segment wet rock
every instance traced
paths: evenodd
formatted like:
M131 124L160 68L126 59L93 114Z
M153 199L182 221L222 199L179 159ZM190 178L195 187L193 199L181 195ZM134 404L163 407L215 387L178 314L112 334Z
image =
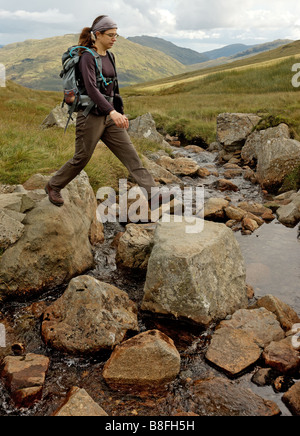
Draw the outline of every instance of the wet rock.
M45 343L59 350L73 354L87 354L96 353L104 349L112 349L123 340L128 330L138 331L137 309L126 293L111 285L99 281L89 276L81 276L72 280L64 294L48 308L44 314L42 326L42 335Z
M116 258L117 262L128 268L135 268L146 269L153 245L154 235L156 224L146 224L142 225L134 224L130 224L126 226L126 232L121 236L119 240Z
M289 204L280 206L277 210L277 212L278 220L283 224L287 226L293 227L297 225L300 221L300 191L297 192L299 193L294 194L289 198L290 202Z
M191 159L183 157L181 157L173 159L169 157L165 156L162 156L157 162L159 165L166 169L173 174L177 176L191 176L197 173L199 166L196 162Z
M68 417L73 416L77 417L90 416L94 417L101 416L108 416L106 412L91 398L85 390L77 387L73 387L68 394L67 398L64 404L55 412L53 416L62 417Z
M191 395L192 397L190 410L202 416L275 416L281 413L277 405L273 402L265 400L252 392L252 391L222 377L196 381L191 388Z
M254 160L257 161L257 166L256 175L259 182L263 189L271 190L279 187L282 183L285 177L300 164L300 142L290 138L290 134L288 126L284 124L280 124L279 126L265 130L255 132L250 135L242 151L242 159L247 163Z
M217 183L217 189L223 192L226 191L232 191L236 192L240 190L239 189L237 185L236 185L232 182L228 180L224 179L219 179Z
M244 230L248 230L252 233L259 228L259 226L256 221L248 217L245 217L242 222L242 226Z
M204 229L199 233L187 233L188 224L184 220L180 223L171 220L171 222L159 223L154 236L154 246L149 260L142 309L165 314L171 314L177 317L186 317L198 323L206 325L214 320L221 319L241 308L247 307L248 301L246 293L245 272L245 264L238 244L232 231L224 225L208 221L204 221ZM202 229L201 220L196 219Z
M6 194L14 196L15 203L5 199L10 209L16 205L15 211L26 212L26 221L23 221L25 228L22 236L14 245L9 247L0 258L0 299L30 296L41 291L63 284L76 275L82 273L93 266L94 261L91 242L95 243L103 241L103 225L97 222L96 215L97 202L93 191L86 173L82 173L62 191L66 203L62 208L58 208L50 203L45 194L42 199L34 203L34 208L28 211L29 204L27 200L31 200L28 194L19 196L15 194Z
M279 342L271 342L269 346L264 350L263 357L266 364L274 369L278 370L281 374L296 374L299 370L300 366L300 362L299 353L291 346L289 341L286 339Z
M141 334L131 339L116 347L111 357L104 367L103 376L106 381L109 385L122 387L146 387L161 386L175 379L180 370L180 356L172 340L158 330L152 330Z
M151 160L144 156L143 157L143 162L145 167L151 174L157 182L167 184L175 183L180 185L181 183L181 179L176 176L166 169L159 165L155 162Z
M298 382L288 390L288 392L283 395L282 400L286 405L293 415L298 416L300 416L300 382Z
M256 371L251 380L253 383L260 387L265 386L271 385L274 381L278 374L278 373L271 368L260 368L260 369Z
M227 208L230 202L222 198L210 198L205 202L205 206L204 215L205 219L222 219L226 216L224 211L226 207Z
M242 221L243 219L247 214L246 212L238 207L232 206L230 206L225 209L226 216L231 220L240 221Z
M300 323L300 319L297 314L290 306L283 302L278 298L274 296L269 294L259 299L256 304L257 307L263 307L274 314L284 330L287 331L292 329L294 325Z
M10 392L17 407L24 407L29 408L37 401L39 401L42 397L42 393L46 375L49 365L49 359L44 356L32 354L28 354L25 356L9 356L4 359L1 376L5 381L5 385Z
M206 359L223 370L231 376L236 376L252 365L257 362L261 355L262 351L259 346L255 342L253 336L242 330L227 327L217 330L214 334L210 345L206 354Z
M65 129L66 124L69 117L68 112L68 108L67 106L61 107L61 105L58 105L53 109L47 117L46 117L41 126L44 129L53 127L57 127ZM71 118L69 126L70 125L76 126L76 121L77 115L75 112L73 115L73 121Z
M226 151L231 151L240 150L243 146L247 138L262 118L254 114L236 113L224 113L217 116L217 139L219 143L223 146Z
M284 338L285 334L277 320L275 315L264 308L251 310L241 309L234 313L231 320L221 322L219 327L226 328L230 328L239 329L249 334L260 347L263 348L270 344L273 341L278 341Z

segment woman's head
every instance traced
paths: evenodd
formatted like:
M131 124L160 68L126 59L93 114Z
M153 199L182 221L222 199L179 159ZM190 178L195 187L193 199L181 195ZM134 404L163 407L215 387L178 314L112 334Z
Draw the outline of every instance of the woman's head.
M118 36L116 32L117 28L117 24L109 17L105 15L101 15L95 19L91 27L87 27L83 29L79 39L79 45L91 48L97 49L97 45L100 43L106 50L112 47L115 41Z

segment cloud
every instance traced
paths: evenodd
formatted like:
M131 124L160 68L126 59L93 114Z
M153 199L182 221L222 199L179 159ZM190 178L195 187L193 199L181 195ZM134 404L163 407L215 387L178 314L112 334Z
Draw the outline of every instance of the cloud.
M241 41L250 44L288 37L295 39L300 38L300 0L242 0L162 0L116 0L104 4L98 0L66 0L19 0L0 0L0 44L21 41L27 39L62 35L66 33L78 33L84 26L90 26L97 15L105 14L110 15L117 21L119 28L119 33L125 37L145 34L165 38L182 45L186 43L190 48L202 43L221 46ZM5 1L5 6L1 8L1 3Z
M31 12L24 10L20 10L12 11L0 9L0 20L7 20L32 22L47 23L51 24L52 23L58 24L60 23L73 22L74 18L73 14L63 14L56 8L52 9L48 9L42 12Z

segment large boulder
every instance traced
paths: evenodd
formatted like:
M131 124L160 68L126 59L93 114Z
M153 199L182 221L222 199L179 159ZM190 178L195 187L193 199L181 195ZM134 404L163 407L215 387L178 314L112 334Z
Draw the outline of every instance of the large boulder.
M42 335L45 342L56 349L72 354L92 354L104 349L112 349L122 342L128 330L139 331L136 306L129 298L127 294L114 286L99 281L89 276L81 276L71 280L70 284L64 294L48 308L44 314L42 326Z
M217 118L217 140L226 151L231 151L240 150L243 146L247 138L262 118L254 114L236 113L221 113Z
M265 130L253 132L248 138L245 145L242 150L242 158L245 163L257 162L257 169L256 177L261 186L265 189L276 189L281 185L285 177L300 165L300 142L291 139L289 129L286 124L280 124L279 126Z
M223 224L205 221L203 232L197 233L187 233L187 222L175 222L171 218L170 222L162 222L158 224L154 238L154 246L149 260L142 309L148 311L188 318L202 325L207 325L215 320L222 319L239 309L247 307L246 285L245 281L246 277L245 263L239 246L232 231Z
M0 206L5 219L1 221L0 233L2 242L0 254L0 299L30 296L43 290L58 286L68 281L73 277L92 267L94 262L92 248L92 244L103 241L103 225L97 222L96 213L97 204L94 193L86 173L82 172L62 193L66 204L61 208L52 205L43 190L37 189L20 193L4 194L0 196ZM42 178L43 187L45 181L49 178ZM7 225L7 230L1 228ZM14 222L16 227L11 227Z

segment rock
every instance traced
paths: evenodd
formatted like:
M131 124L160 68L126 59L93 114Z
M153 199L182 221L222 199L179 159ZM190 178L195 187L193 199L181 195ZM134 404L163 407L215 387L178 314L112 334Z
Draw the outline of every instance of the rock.
M243 219L247 214L246 212L238 207L232 206L230 206L225 209L225 212L227 216L230 220L240 221L244 220Z
M281 223L287 226L293 227L297 225L300 221L300 189L297 194L295 194L290 197L291 201L289 204L281 206L277 209L277 213L278 219Z
M223 192L226 191L232 191L237 192L239 189L237 185L236 185L232 182L228 180L224 179L219 179L217 183L217 189Z
M162 156L157 162L159 165L166 169L173 174L177 176L191 176L196 174L199 168L198 164L194 161L192 159L181 157L174 159L171 158L166 156Z
M229 328L222 328L214 333L211 343L206 354L206 359L210 362L219 367L231 376L236 376L253 364L257 362L261 355L262 351L258 345L255 342L252 336L245 331L228 327Z
M217 118L217 139L219 143L223 146L226 151L231 151L240 150L243 146L247 138L253 130L257 125L261 119L260 117L254 114L234 113L222 113Z
M68 417L73 416L78 417L89 416L93 417L102 416L108 416L106 412L95 402L93 400L84 389L81 389L77 387L73 387L68 394L67 398L63 406L62 406L55 412L53 416L62 417Z
M35 207L35 203L27 194L21 193L11 193L7 194L1 194L0 197L0 209L3 209L17 212L22 214L31 210Z
M221 322L220 325L222 328L228 328L239 329L249 334L262 349L274 341L279 341L285 337L284 331L282 329L274 314L263 308L251 310L241 309L234 313L231 320L226 320Z
M266 295L258 300L256 304L257 307L263 307L274 314L284 330L287 331L293 329L293 325L300 323L300 319L297 314L290 306L283 302L278 298L274 296L270 295Z
M288 392L283 395L282 400L294 416L300 416L300 382L298 382L288 390Z
M198 380L190 387L191 405L190 410L202 416L271 416L280 415L280 411L277 405L273 402L265 400L248 389L240 385L236 385L233 381L228 380L223 377L217 377L209 379Z
M242 226L244 230L250 230L248 231L253 232L259 228L259 226L256 221L248 217L245 217L242 222Z
M222 198L209 198L205 203L204 215L205 219L223 219L225 216L224 209L229 206L229 201L226 200Z
M4 358L1 376L5 381L5 385L10 392L17 407L24 407L29 408L37 401L41 400L43 387L45 381L45 377L49 366L49 359L44 356L32 354L28 354L25 356L9 356Z
M239 208L256 216L259 217L263 216L266 213L272 213L272 210L267 208L263 205L259 203L253 202L240 202L238 205Z
M277 370L281 373L286 374L296 374L300 367L300 362L299 353L290 345L289 341L285 339L279 342L271 342L269 346L264 350L263 357L267 366Z
M43 129L54 127L57 127L65 129L69 116L68 113L68 108L67 106L61 107L61 105L59 105L55 107L45 119L42 124L41 127ZM71 118L69 125L77 126L76 125L76 121L77 115L75 112L73 115L73 121Z
M147 387L161 386L175 379L180 370L180 356L172 340L158 330L151 330L143 333L131 339L116 347L111 357L104 367L103 376L107 383L115 387Z
M73 354L92 354L104 349L113 349L115 345L120 344L123 340L128 330L138 331L137 309L126 293L111 285L99 281L89 276L81 276L72 280L64 294L48 308L44 314L42 326L42 335L45 343L61 351Z
M173 183L181 185L181 179L180 179L165 168L164 168L151 160L144 156L143 157L143 162L145 167L151 174L156 181L160 183L169 184Z
M261 368L257 371L256 371L251 380L253 383L260 387L265 386L271 385L274 381L278 373L272 369L270 368Z
M0 258L0 299L30 296L60 285L68 281L73 277L84 272L93 266L94 260L91 242L95 243L103 241L103 225L97 222L96 215L97 202L93 191L86 173L83 172L61 192L65 200L65 204L62 208L58 208L51 204L46 196L36 202L34 208L27 212L24 231L22 236L14 245L9 247ZM13 204L23 205L24 195L18 197L17 203L12 203L9 199L5 202L14 208ZM25 209L18 206L17 210L21 211Z
M116 258L117 262L128 268L134 268L147 269L148 262L153 246L154 232L157 224L150 224L141 225L135 224L130 224L126 226L126 232L121 237L119 241Z
M156 125L151 113L148 113L140 116L135 119L130 121L130 125L128 131L129 135L134 137L148 139L154 142L161 144L166 144L169 148L169 144L165 141L163 136L156 131Z
M185 149L186 150L191 151L191 152L199 154L205 151L204 149L199 146L195 145L189 145L184 147Z
M279 187L282 183L285 177L295 169L300 163L300 142L291 139L288 126L284 124L280 124L279 126L265 130L252 133L249 137L242 151L242 157L246 164L253 160L257 160L257 169L256 173L257 179L263 189L269 190L273 190Z
M198 323L207 325L214 320L223 319L228 315L241 308L247 307L248 301L246 293L245 272L245 264L238 244L232 231L223 224L205 221L203 232L194 234L187 233L187 224L184 220L180 223L171 220L171 222L159 223L154 236L154 246L149 260L142 309L155 312L188 318ZM196 219L200 226L201 220Z
M207 168L199 168L197 171L197 175L202 178L205 178L211 175L210 169L209 171Z
M6 214L4 210L0 210L0 250L2 249L6 250L10 246L16 243L22 236L25 228L23 224Z

